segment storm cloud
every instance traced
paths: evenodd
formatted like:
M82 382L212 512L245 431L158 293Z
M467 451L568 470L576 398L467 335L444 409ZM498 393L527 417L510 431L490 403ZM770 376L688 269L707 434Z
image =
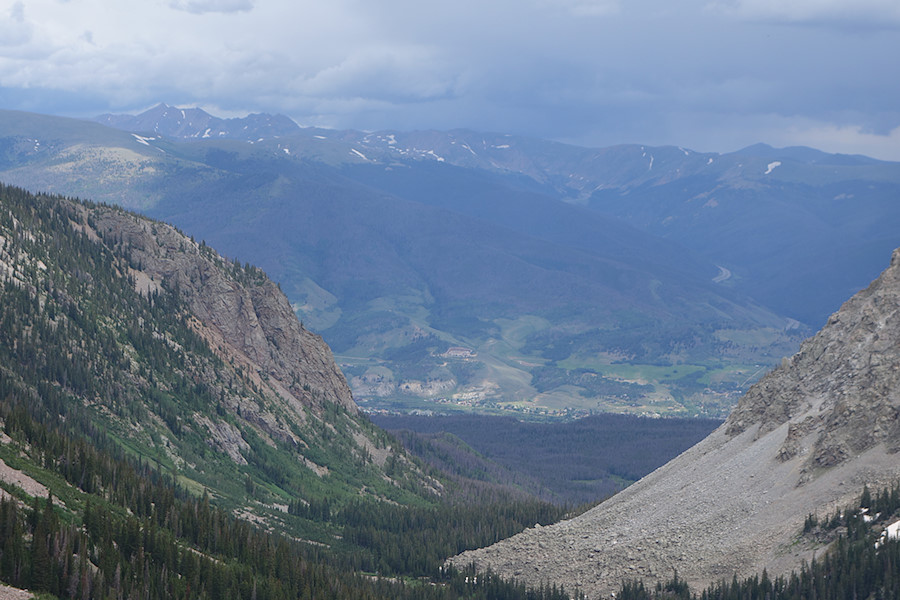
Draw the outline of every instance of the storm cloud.
M452 3L425 3L408 0L333 0L329 3L277 0L160 0L137 3L111 3L98 0L22 0L0 4L0 102L4 107L78 116L138 111L160 102L183 106L199 106L222 116L241 116L249 112L281 112L306 125L364 129L446 129L459 127L530 135L594 146L622 143L673 144L704 151L727 151L761 141L774 145L809 145L828 151L865 154L900 161L900 6L893 0L690 0L674 3L657 0L458 0Z

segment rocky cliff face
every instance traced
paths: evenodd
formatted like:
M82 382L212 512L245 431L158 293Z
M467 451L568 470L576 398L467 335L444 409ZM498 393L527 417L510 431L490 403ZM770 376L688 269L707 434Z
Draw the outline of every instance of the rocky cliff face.
M345 378L335 363L330 350L321 337L303 328L281 290L259 270L227 261L210 248L187 237L169 225L153 221L110 207L86 208L78 204L76 209L90 212L87 220L95 228L92 233L128 251L134 268L130 274L141 293L150 294L161 286L177 289L195 317L194 326L220 357L238 367L283 410L274 411L250 401L231 407L248 421L272 437L298 444L289 421L305 422L308 409L320 415L328 403L335 403L355 415L358 411ZM211 426L209 433L225 452L236 457L245 441Z
M725 423L704 441L603 504L577 518L549 527L537 527L486 549L466 553L453 560L460 565L475 562L477 566L533 583L551 581L584 591L591 598L617 591L624 579L656 580L670 577L674 571L698 588L733 575L748 576L767 568L772 575L791 570L820 549L797 542L806 514L829 512L858 496L864 484L880 488L900 478L900 288L900 249L884 274L835 313L821 332L803 344L799 352L757 383L743 398Z
M793 357L784 360L782 366L750 390L728 418L725 431L732 436L754 427L758 437L788 423L788 432L778 458L784 461L802 455L805 475L814 476L816 469L838 465L881 443L890 452L900 451L900 421L897 416L900 402L900 249L893 253L891 265L875 282L852 298L830 318L827 325L818 335L804 343Z
M98 232L102 237L116 240L128 247L133 261L141 266L134 274L138 284L150 289L161 284L177 287L193 313L226 346L228 352L257 367L259 375L274 378L277 383L306 405L320 405L325 401L334 402L355 413L357 409L344 376L335 364L330 350L320 337L307 330L300 324L287 299L276 285L257 269L228 263L211 249L188 238L167 224L154 222L111 208L100 208L92 214Z

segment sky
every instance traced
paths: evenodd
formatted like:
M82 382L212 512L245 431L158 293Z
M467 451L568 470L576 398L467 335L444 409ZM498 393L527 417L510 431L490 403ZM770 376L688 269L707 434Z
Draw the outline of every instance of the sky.
M900 161L900 0L456 0L449 2L414 0L0 0L0 108L78 117L109 113L137 113L161 102L181 107L200 107L217 116L232 117L258 112L283 113L302 125L366 130L469 129L525 135L596 147L627 143L680 146L706 152L730 152L761 141L777 147L804 145L824 150Z

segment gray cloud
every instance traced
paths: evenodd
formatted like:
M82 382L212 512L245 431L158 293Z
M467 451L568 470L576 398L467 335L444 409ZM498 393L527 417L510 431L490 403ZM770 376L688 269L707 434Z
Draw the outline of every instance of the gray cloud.
M103 99L95 112L139 110L157 103L212 106L230 114L265 111L285 113L302 123L365 129L466 127L554 138L596 145L633 142L677 144L701 150L727 150L760 141L802 143L802 135L828 144L868 145L883 157L891 154L900 124L900 83L895 64L900 48L895 29L839 26L852 12L857 22L896 22L896 0L801 0L787 4L770 0L687 0L675 4L661 0L458 0L452 3L424 3L412 0L332 0L326 4L309 0L168 0L164 3L114 3L93 11L90 3L61 3L56 0L19 0L0 20L0 98L16 99L56 90L66 101L56 112L83 115L86 98Z
M383 47L365 48L346 57L342 62L319 71L302 84L302 91L308 95L320 95L326 97L353 98L359 95L362 89L366 98L402 102L408 99L425 99L445 96L452 91L453 85L452 77L447 77L440 58L434 56L434 51L429 47L392 45Z
M244 12L252 10L254 6L253 0L172 0L169 5L175 9L195 14L216 13L227 13Z
M5 47L9 48L24 45L30 41L32 33L31 28L25 21L24 6L23 2L15 2L10 9L5 15L0 15L0 47Z
M619 0L543 0L542 4L549 8L558 8L567 11L572 15L578 17L603 17L619 13L621 8Z
M740 18L763 21L832 26L843 28L851 27L880 28L900 28L900 5L894 0L793 0L789 1L769 0L715 0L709 7Z

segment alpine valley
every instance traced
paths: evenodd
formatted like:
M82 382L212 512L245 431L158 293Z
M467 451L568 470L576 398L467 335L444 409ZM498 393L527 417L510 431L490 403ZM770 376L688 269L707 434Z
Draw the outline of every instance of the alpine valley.
M170 226L114 207L30 194L16 187L0 187L0 598L31 598L23 588L47 598L437 598L566 598L557 587L527 592L524 585L482 577L483 589L474 589L462 573L439 571L442 562L457 552L499 541L535 522L550 524L569 510L540 500L493 476L477 481L440 472L406 452L398 441L360 414L326 344L300 324L285 297L260 269L231 262Z
M799 149L753 147L728 155L636 146L595 150L474 132L360 133L301 128L282 116L228 119L162 105L140 116L106 115L93 122L0 111L0 439L0 598L151 599L415 598L493 600L760 598L900 598L900 248L875 281L895 245L900 165ZM489 415L409 416L367 416L379 410L584 416L566 423L529 422ZM725 419L658 419L610 412L729 416Z
M0 112L0 179L19 186L119 205L171 223L231 257L258 265L280 284L304 326L319 332L333 349L358 403L367 411L498 412L539 415L575 415L609 411L641 414L725 416L743 391L826 319L839 304L877 274L882 258L897 244L899 165L866 158L828 155L810 149L754 147L724 155L637 146L590 149L504 135L469 132L359 132L302 128L283 116L252 115L243 119L219 119L199 110L159 106L139 116L106 115L91 122L9 111Z

